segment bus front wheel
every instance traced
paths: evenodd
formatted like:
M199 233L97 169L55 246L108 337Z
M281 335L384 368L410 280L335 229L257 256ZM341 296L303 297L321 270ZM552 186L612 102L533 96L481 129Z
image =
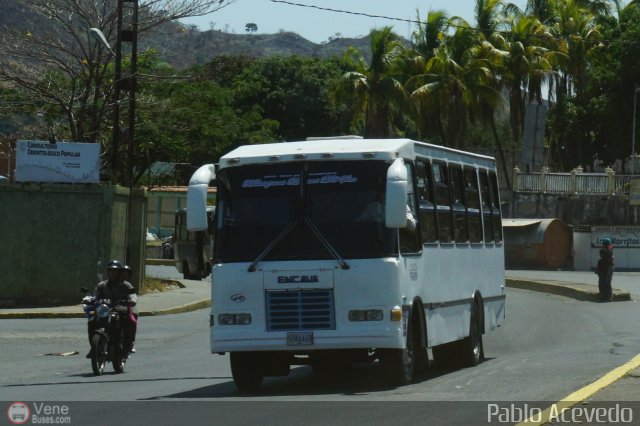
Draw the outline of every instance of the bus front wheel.
M263 380L263 373L259 370L260 360L257 354L253 352L230 352L230 361L233 379L237 388L242 391L255 391L259 389Z
M413 331L412 321L408 321L406 349L381 349L380 362L390 383L394 385L406 385L411 383L414 378L416 364L416 350L418 342Z

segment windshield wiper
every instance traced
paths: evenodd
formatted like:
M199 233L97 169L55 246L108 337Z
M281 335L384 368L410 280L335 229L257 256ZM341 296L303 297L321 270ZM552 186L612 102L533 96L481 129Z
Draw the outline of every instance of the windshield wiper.
M254 272L256 269L256 265L270 253L273 249L295 226L298 222L294 220L288 224L258 256L251 264L248 268L248 272Z
M331 254L341 267L343 269L349 269L349 266L330 243L324 236L310 218L305 218L305 223L307 224L314 234L323 245L327 251Z

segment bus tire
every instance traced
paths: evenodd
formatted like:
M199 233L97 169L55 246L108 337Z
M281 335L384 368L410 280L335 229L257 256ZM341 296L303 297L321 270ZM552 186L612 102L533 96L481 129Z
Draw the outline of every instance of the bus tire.
M428 343L426 328L426 322L423 314L424 310L422 304L418 303L412 308L416 315L412 315L413 321L414 343L415 343L414 350L415 365L414 370L414 378L417 378L426 376L430 366L427 348Z
M203 278L197 274L195 274L191 273L189 266L187 261L183 261L183 275L184 279L195 280L200 280Z
M260 360L256 353L250 352L230 352L230 361L233 379L236 386L240 391L252 392L257 391L260 387L264 377L262 371L259 370Z
M380 356L380 361L390 384L400 386L409 384L413 381L415 373L415 365L416 361L415 354L416 345L418 345L419 340L417 340L414 331L414 327L411 319L408 323L406 349L383 349Z
M484 355L482 337L482 324L479 303L474 301L471 312L469 336L465 338L461 341L462 357L462 362L465 367L473 367L479 364Z

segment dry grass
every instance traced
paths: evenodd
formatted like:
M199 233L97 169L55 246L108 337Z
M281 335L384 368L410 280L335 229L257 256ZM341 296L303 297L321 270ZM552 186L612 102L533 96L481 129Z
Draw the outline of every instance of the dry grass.
M176 290L182 288L179 282L172 280L161 279L149 277L145 277L144 286L140 290L139 294L143 294L160 292Z

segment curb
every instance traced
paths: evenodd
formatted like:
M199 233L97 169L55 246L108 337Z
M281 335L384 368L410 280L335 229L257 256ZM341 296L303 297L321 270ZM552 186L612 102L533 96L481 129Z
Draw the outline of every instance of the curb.
M577 300L584 301L599 302L599 292L596 285L578 284L565 282L538 280L534 281L525 279L513 278L505 278L505 283L507 287L534 291L548 293L572 298ZM613 301L628 301L632 300L630 294L627 290L617 289L613 289Z
M81 307L78 307L79 313L63 312L16 312L4 313L0 312L0 320L5 319L42 319L65 318L85 318L84 314Z
M211 307L211 299L204 299L198 301L176 307L157 311L141 311L138 315L142 317L147 316L155 316L168 315L188 312L202 309Z
M146 259L145 260L145 264L148 265L173 266L175 266L175 260L173 259L152 259L148 258Z
M4 313L0 312L0 320L5 319L42 319L65 318L85 318L85 315L82 311L82 307L78 307L79 312L12 312ZM211 299L204 299L198 301L171 308L153 311L141 311L137 314L141 317L146 316L158 316L182 313L203 309L211 307Z

